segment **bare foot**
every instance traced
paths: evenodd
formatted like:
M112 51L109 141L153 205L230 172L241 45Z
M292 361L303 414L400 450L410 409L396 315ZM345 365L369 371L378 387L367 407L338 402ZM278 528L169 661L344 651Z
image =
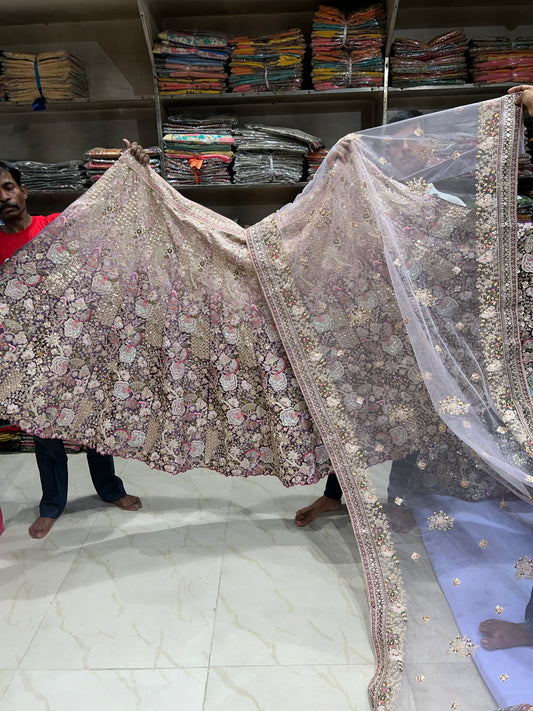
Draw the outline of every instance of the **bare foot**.
M134 511L138 510L142 507L142 503L139 497L131 495L127 495L113 502L112 503L124 510L130 511Z
M34 522L29 528L28 531L31 538L37 539L41 539L45 537L49 532L53 525L57 519L52 518L48 517L38 517Z
M341 501L337 499L333 499L323 495L312 504L297 511L295 517L295 522L297 526L304 527L314 520L324 512L335 511L339 510L341 506Z
M529 630L525 623L516 623L495 619L489 619L480 623L479 630L483 635L480 642L481 646L487 650L505 649L520 646L533 646L533 632Z

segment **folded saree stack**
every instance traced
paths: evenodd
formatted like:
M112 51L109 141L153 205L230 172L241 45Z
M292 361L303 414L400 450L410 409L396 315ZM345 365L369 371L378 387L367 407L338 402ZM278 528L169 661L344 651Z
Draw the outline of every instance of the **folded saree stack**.
M226 66L230 50L228 35L216 32L176 30L166 30L159 34L153 49L160 95L181 94L222 93L227 91L227 75Z
M306 157L307 167L307 179L311 180L320 166L324 159L327 154L327 148L320 148L309 152Z
M20 450L21 438L21 429L16 425L10 424L8 420L0 420L0 453L18 451Z
M256 37L241 36L233 38L230 66L229 86L232 91L241 93L269 91L277 92L297 90L301 88L303 72L303 59L306 47L305 39L300 29L291 29L280 33Z
M57 50L53 51L43 52L36 55L32 54L4 51L0 58L9 101L17 103L32 103L38 98L58 101L85 97L89 96L87 77L85 70L81 63L76 57L66 50Z
M7 89L5 79L5 75L2 73L1 64L0 62L0 103L1 101L5 101L8 99L7 94Z
M96 182L105 172L109 168L113 166L123 153L125 149L119 148L94 147L85 153L84 158L84 168L90 183ZM150 165L157 173L161 173L161 149L157 146L152 146L145 149L150 158Z
M32 161L14 161L15 164L21 172L23 182L26 186L30 194L64 191L84 191L89 185L83 165L80 161L67 161L55 163L47 163Z
M304 170L304 160L309 151L314 151L324 146L319 138L295 129L257 124L246 124L245 129L238 129L235 134L236 150L234 165L234 182L251 184L256 183L296 183L302 181Z
M468 77L466 53L468 42L463 30L458 29L436 36L429 43L414 39L397 38L392 45L391 70L391 86L404 88L421 85L462 84L466 82Z
M315 90L323 90L354 87L379 86L383 84L383 69L384 65L383 52L386 30L386 13L382 4L374 4L347 15L334 7L320 6L314 16L311 44L312 52L312 82Z
M213 116L206 118L176 115L169 117L163 127L163 143L167 181L174 186L201 184L216 184L231 182L230 166L234 153L233 147L234 143L233 132L237 122L235 117L225 115Z
M530 83L533 72L533 37L519 37L515 39L497 37L474 38L469 41L469 50L470 68L473 82L477 84L508 83Z

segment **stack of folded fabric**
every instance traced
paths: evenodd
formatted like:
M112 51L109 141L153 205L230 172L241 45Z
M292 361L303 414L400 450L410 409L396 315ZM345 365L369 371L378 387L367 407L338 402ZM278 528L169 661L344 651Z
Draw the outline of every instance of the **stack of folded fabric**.
M229 54L229 36L219 32L167 30L158 35L159 42L156 42L153 49L160 95L179 94L222 93L227 91L227 77L226 65Z
M232 40L232 47L229 84L232 91L245 93L252 92L271 91L275 92L296 90L301 88L303 71L303 59L306 47L305 39L300 29L292 29L280 33L253 38L246 36L237 37Z
M16 425L12 425L6 420L0 420L0 453L7 452L19 451L21 446L21 429Z
M307 176L308 180L311 180L322 163L328 151L324 148L319 148L319 149L309 152L306 157L307 161L308 172Z
M8 99L7 94L7 89L5 79L5 75L2 73L1 64L0 62L0 101L5 101Z
M19 437L19 445L17 450L27 453L35 452L34 436L23 431L21 431ZM75 454L86 451L85 446L64 438L63 443L67 454Z
M22 179L30 194L64 191L84 191L89 184L82 164L78 161L67 161L56 163L46 163L31 161L14 161L15 166L21 171Z
M391 69L391 86L403 88L422 85L461 84L465 83L468 77L466 53L468 42L463 30L457 29L435 37L427 43L419 40L399 38L395 40L392 46Z
M382 4L378 3L356 11L348 15L333 7L320 6L314 16L311 42L312 54L312 80L315 90L323 90L354 87L379 86L383 84L383 72L384 66L383 51L386 33L386 13Z
M96 182L108 168L112 167L126 149L122 148L113 148L95 147L84 153L84 168L90 183ZM150 165L157 173L161 173L161 149L157 146L146 148L145 149L150 158Z
M234 163L234 182L242 184L267 183L297 183L303 179L305 156L311 151L316 151L324 145L319 138L295 129L257 124L246 124L245 129L238 129L235 134L236 152Z
M2 52L0 59L9 101L19 103L31 103L37 100L70 100L76 98L88 96L88 86L86 72L79 60L66 50L42 52L37 55L7 51Z
M470 66L473 82L477 84L506 83L530 83L533 75L533 37L520 37L514 40L504 37L472 38L469 43L469 52Z
M167 181L174 186L201 184L218 184L231 182L230 165L234 155L234 141L233 132L238 121L235 117L224 115L201 117L176 115L168 117L167 122L163 124L163 143Z

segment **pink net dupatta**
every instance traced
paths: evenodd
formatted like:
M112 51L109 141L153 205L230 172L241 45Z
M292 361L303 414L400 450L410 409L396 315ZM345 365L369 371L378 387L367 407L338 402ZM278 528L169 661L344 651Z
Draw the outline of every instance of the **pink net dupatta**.
M371 628L378 667L369 692L375 708L421 709L445 690L443 708L475 708L488 708L527 700L531 650L524 647L511 653L482 647L497 644L478 626L500 614L506 599L508 619L522 622L531 587L531 494L532 490L530 373L531 311L528 301L530 236L516 230L516 162L520 137L520 116L510 97L426 116L349 136L335 145L310 186L294 202L249 230L249 242L257 271L277 327L312 416L321 433L346 498L367 579ZM395 460L390 471L376 465L386 460Z

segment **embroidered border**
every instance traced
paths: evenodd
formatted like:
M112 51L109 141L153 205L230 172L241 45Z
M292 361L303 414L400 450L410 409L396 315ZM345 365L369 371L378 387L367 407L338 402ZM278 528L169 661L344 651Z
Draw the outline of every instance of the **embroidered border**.
M248 242L257 273L278 330L312 417L320 432L344 494L365 572L369 602L371 632L376 658L375 674L369 685L369 695L375 709L393 709L401 683L402 659L406 632L405 593L397 558L393 554L393 545L387 521L368 476L357 443L357 437L342 404L342 399L321 360L313 360L310 356L316 349L316 333L306 319L306 310L294 287L290 271L280 260L281 235L272 216L247 231ZM296 322L294 315L295 308L301 315Z
M502 419L512 436L519 441L528 454L533 455L533 401L530 395L523 363L518 314L518 282L516 197L517 191L518 138L521 127L521 117L511 96L480 103L478 130L480 149L476 179L476 202L478 241L478 290L480 295L482 344L484 348L490 387Z

